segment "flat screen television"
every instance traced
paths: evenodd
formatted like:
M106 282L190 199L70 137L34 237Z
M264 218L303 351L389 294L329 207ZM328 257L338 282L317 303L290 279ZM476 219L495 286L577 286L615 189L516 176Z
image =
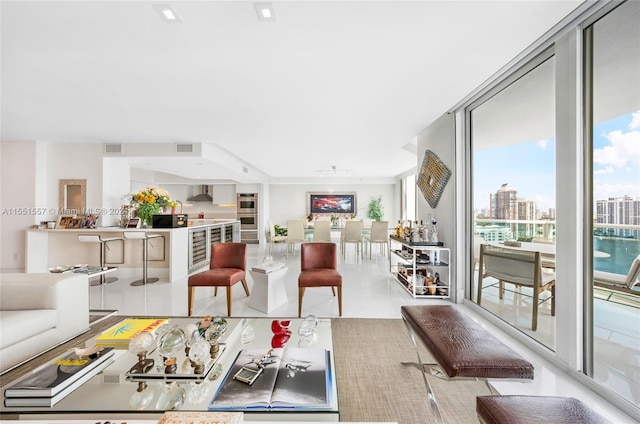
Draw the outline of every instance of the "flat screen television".
M310 214L339 213L345 213L352 214L356 213L356 197L355 193L309 193L308 198L308 210Z

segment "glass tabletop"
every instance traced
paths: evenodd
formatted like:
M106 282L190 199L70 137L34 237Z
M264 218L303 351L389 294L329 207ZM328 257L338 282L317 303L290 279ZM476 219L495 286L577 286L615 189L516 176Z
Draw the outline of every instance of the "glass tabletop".
M209 370L202 378L183 378L178 381L162 378L131 378L130 370L138 361L137 356L125 349L117 349L113 363L66 396L52 407L7 407L3 405L0 410L5 413L36 414L70 414L91 413L93 418L102 413L112 416L115 411L130 417L143 413L162 413L167 410L205 411L241 350L246 349L263 349L267 351L273 347L302 347L327 349L330 355L332 395L331 409L301 412L306 417L315 412L324 420L337 420L338 406L330 319L319 319L314 334L305 333L304 319L291 319L287 331L282 332L280 323L274 324L274 319L260 318L227 318L228 329L220 339L221 353ZM201 319L196 317L186 318L171 318L169 324L185 329L189 324L197 324ZM278 414L271 411L261 411L254 416L258 419L277 419ZM182 353L177 356L177 366L186 371L189 366L187 357ZM156 364L162 362L156 348L147 358L154 358ZM86 342L83 348L95 344L95 337ZM303 331L299 334L301 324Z

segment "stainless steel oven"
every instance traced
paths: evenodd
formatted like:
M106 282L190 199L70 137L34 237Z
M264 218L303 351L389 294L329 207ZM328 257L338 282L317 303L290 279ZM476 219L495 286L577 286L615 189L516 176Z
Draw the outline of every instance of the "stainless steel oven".
M238 213L237 217L240 222L241 226L241 230L258 230L258 220L256 214L242 214Z
M237 193L237 215L246 214L258 214L258 197L256 193Z

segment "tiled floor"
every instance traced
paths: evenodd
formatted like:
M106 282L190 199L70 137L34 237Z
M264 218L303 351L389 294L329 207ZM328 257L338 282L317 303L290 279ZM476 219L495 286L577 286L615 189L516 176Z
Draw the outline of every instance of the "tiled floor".
M413 300L389 273L389 259L374 249L372 260L358 258L353 246L349 246L344 260L339 258L339 270L343 276L343 318L400 318L400 306L410 304L451 303L447 300L421 299ZM116 309L120 315L152 315L185 316L187 312L187 280L169 283L166 278L147 286L131 287L130 282L140 277L140 270L117 270L119 280L109 285L91 287L91 309ZM536 377L532 384L498 382L494 384L502 394L523 394L569 396L581 399L614 423L632 423L636 422L569 376L562 370L535 354L487 322L465 306L456 304L507 344L534 364ZM288 302L268 315L248 306L248 298L239 284L233 288L232 317L297 317L297 279L300 269L300 255L299 250L287 257L283 246L277 245L273 250L272 255L276 261L284 262L288 268L285 280ZM332 296L329 288L307 289L304 297L302 313L331 318L338 317L337 298ZM213 288L200 288L196 290L193 315L226 315L226 297L222 288L217 297L213 297ZM264 246L248 245L248 267L262 262L265 252ZM157 269L149 268L149 277L162 276ZM248 277L249 289L253 284L252 278Z

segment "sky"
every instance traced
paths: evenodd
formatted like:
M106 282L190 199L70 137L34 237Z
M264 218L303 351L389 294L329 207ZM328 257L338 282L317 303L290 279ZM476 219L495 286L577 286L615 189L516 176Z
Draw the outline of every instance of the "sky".
M555 140L550 139L505 146L500 148L475 151L473 159L474 177L474 210L487 209L489 205L489 195L498 191L502 184L507 183L518 192L518 197L536 201L537 208L544 212L555 207ZM632 113L598 124L594 128L594 200L598 200L627 195L640 198L640 110Z

